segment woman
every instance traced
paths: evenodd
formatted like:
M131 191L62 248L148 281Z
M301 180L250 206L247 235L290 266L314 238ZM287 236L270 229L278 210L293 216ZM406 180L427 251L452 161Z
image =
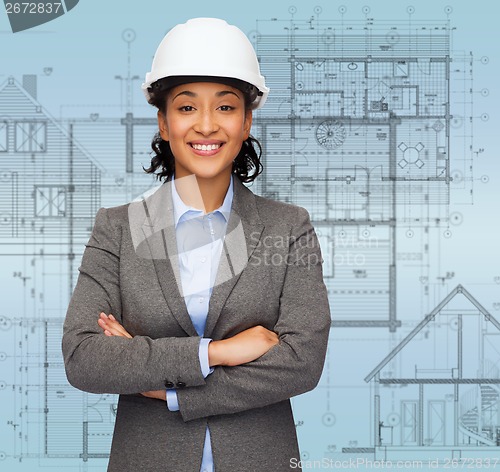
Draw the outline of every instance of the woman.
M120 394L108 471L157 471L196 472L279 471L298 469L299 453L290 398L315 388L323 368L330 325L330 312L322 272L322 259L319 244L306 209L254 195L242 182L252 182L262 169L251 135L252 110L264 105L268 93L252 45L240 30L219 19L199 18L173 28L159 46L143 87L149 102L158 108L159 134L155 137L150 172L165 180L160 189L142 201L98 211L92 234L83 256L79 277L65 319L62 346L67 376L72 385L87 392Z

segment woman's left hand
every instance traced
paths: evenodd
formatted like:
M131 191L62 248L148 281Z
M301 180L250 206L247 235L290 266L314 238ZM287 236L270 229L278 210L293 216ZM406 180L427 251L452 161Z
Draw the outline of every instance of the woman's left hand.
M105 313L101 313L98 320L98 324L103 330L105 335L110 336L119 336L123 337L132 338L133 336L129 334L121 324L116 320L111 313L108 317ZM158 390L154 391L142 392L141 395L151 398L157 399L161 400L166 401L166 390Z

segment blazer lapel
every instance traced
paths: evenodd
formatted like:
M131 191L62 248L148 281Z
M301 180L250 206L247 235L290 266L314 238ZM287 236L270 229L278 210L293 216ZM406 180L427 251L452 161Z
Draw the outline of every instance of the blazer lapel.
M234 175L233 187L234 193L231 211L227 226L226 234L213 290L210 298L209 307L205 328L204 337L210 337L214 329L223 307L227 299L242 273L260 239L264 226L261 221L258 213L254 194Z
M133 243L137 254L141 257L152 259L161 289L164 297L172 314L186 333L191 336L198 335L189 315L184 299L181 293L182 287L178 258L178 251L176 239L171 188L172 182L170 177L151 195L140 201L131 203L129 207L129 218Z
M140 252L143 257L151 258L165 299L173 315L187 334L191 336L198 335L189 315L182 293L182 284L178 259L178 252L174 222L173 205L171 191L172 179L168 178L152 195L141 201L131 203L129 207L129 218L133 242L137 253L140 245L145 244ZM210 337L216 324L226 300L247 264L261 236L264 226L259 218L254 194L234 175L233 186L233 200L222 251L213 290L210 299L204 337Z

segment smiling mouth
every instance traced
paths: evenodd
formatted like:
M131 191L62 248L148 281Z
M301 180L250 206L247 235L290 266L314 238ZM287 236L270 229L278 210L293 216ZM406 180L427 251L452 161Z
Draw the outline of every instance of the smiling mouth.
M200 151L212 151L220 149L221 146L222 148L223 143L215 144L211 144L207 145L203 144L196 144L190 143L190 146L194 149Z

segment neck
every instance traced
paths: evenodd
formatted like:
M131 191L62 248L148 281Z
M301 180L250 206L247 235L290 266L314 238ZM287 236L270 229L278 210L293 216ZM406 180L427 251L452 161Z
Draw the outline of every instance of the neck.
M229 188L231 173L220 175L210 179L202 178L193 174L179 177L176 174L174 182L177 192L182 200L185 204L204 211L206 213L210 213L221 206Z

